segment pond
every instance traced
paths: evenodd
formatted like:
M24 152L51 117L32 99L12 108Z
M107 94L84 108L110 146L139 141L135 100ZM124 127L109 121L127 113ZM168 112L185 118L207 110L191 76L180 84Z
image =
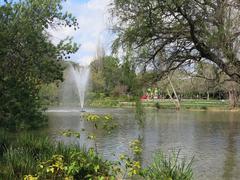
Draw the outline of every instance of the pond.
M206 180L207 179L215 180L226 179L239 179L240 175L240 113L236 112L220 112L198 111L182 111L146 109L145 112L145 119L140 127L135 117L135 109L125 108L105 108L87 109L88 112L110 114L114 117L114 120L118 123L118 127L109 134L105 131L98 129L94 129L88 122L81 120L81 114L77 108L53 108L48 111L49 121L48 133L54 138L65 141L67 143L77 143L89 147L93 146L93 142L86 141L87 135L83 133L80 139L66 138L59 136L59 130L67 129L71 129L76 131L80 131L84 128L88 132L94 132L96 135L96 141L98 152L103 155L105 159L116 160L118 155L124 153L129 153L129 142L141 136L143 149L142 156L142 161L144 165L150 163L154 152L161 150L166 153L170 153L174 150L180 150L181 157L186 156L188 160L194 156L193 166L194 174L194 179Z

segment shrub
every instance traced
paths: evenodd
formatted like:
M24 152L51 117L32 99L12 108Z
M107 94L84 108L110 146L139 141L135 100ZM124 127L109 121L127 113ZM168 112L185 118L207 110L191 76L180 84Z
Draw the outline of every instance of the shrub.
M46 161L40 163L38 171L36 175L34 175L41 179L63 178L80 179L97 179L103 177L109 178L113 176L111 175L110 174L110 170L112 166L112 164L111 163L107 161L103 161L94 151L94 150L90 148L89 150L85 151L73 149L69 152L71 153L66 156L57 154L52 156L51 158Z
M206 107L208 106L201 106L200 109L205 110L209 109Z

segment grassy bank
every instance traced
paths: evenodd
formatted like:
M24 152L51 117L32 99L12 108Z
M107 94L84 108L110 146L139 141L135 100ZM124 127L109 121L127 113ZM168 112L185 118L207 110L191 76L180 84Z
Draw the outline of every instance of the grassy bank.
M212 100L194 100L188 99L190 100L185 99L187 100L181 100L180 105L181 105L181 109L194 109L203 110L220 109L224 109L228 110L229 108L228 101ZM145 107L155 107L161 109L175 109L175 105L172 101L168 99L163 99L165 100L148 100L142 101L142 105ZM135 106L135 103L133 102L120 102L120 106Z
M228 100L216 100L188 99L184 99L180 101L181 107L181 109L196 110L206 110L219 111L230 110L229 104ZM104 98L100 99L96 99L91 101L88 105L91 107L133 107L135 106L135 102L131 101L125 101L121 99L107 98ZM169 99L163 99L159 100L143 100L141 104L145 107L151 107L161 109L175 109L175 104ZM237 107L235 110L239 110Z
M153 180L164 179L185 180L189 180L193 178L193 173L191 167L192 161L188 162L179 157L177 152L167 156L160 152L156 153L151 164L144 168L141 167L141 163L127 155L122 155L119 157L119 161L112 162L112 161L105 160L92 148L88 149L74 145L66 145L60 142L54 142L46 136L34 135L26 132L17 136L1 131L0 135L0 179L13 179L36 180L47 179L72 180L76 179L89 180L104 180L127 179L142 179ZM135 153L140 153L142 149L132 142L131 147Z
M0 141L1 151L0 160L1 158L0 165L1 170L0 175L0 179L24 179L28 180L45 179L86 179L85 177L97 178L103 176L110 177L114 174L110 174L112 165L109 161L106 161L96 154L93 149L89 149L81 148L75 145L69 145L67 146L62 143L52 142L48 137L44 136L38 136L24 133L20 135L17 139L8 138L7 135L2 136Z

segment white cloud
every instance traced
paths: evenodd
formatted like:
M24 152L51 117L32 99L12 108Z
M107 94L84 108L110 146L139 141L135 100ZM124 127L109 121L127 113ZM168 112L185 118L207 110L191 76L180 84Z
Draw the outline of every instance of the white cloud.
M85 2L79 2L72 0L68 0L64 5L65 10L72 13L78 20L79 26L81 28L76 31L75 32L72 28L62 27L55 30L49 30L53 37L52 38L53 42L57 42L61 39L63 39L68 36L73 36L75 42L81 44L80 50L76 54L72 56L72 60L77 62L81 62L85 63L86 61L90 61L95 55L95 53L98 41L104 44L105 47L109 47L110 42L112 38L112 34L108 32L108 22L110 15L108 11L108 6L111 2L111 0L89 0Z
M58 27L53 29L51 27L48 31L49 35L50 33L50 39L54 42L52 43L57 43L61 40L62 40L67 37L69 36L71 37L76 35L78 33L72 28L67 27L63 26Z
M93 41L89 41L87 42L83 44L82 43L81 49L82 51L89 52L94 52L96 49L96 45Z
M102 1L96 0L91 0L87 2L86 5L87 8L90 9L105 11L107 6L109 5L111 1L109 0L100 0Z
M79 59L74 61L81 64L82 65L88 65L92 62L94 58L91 56L83 56Z

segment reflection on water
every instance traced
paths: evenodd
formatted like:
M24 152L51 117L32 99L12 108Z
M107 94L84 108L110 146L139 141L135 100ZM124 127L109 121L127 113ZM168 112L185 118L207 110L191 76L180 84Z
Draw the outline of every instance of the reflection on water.
M239 180L238 173L235 173L234 170L236 171L237 169L236 167L240 164L237 164L237 151L236 136L237 136L239 132L236 131L240 130L236 128L236 123L235 123L233 114L230 114L229 117L229 132L227 137L228 139L228 144L226 148L227 151L226 152L224 164L224 170L223 179L225 179L227 180L232 178L233 180L233 176L236 180L238 178Z
M186 156L190 159L194 155L194 162L193 166L195 179L222 179L226 180L231 179L239 179L240 175L240 146L240 114L232 112L199 112L183 111L177 112L170 110L146 110L145 115L145 119L140 126L137 120L133 109L89 109L88 111L99 113L107 113L111 114L115 117L119 127L115 129L109 134L100 129L96 130L87 122L81 120L79 111L73 108L70 112L66 109L52 109L48 114L50 119L48 132L54 137L65 141L69 143L77 143L82 145L86 140L86 134L82 133L80 140L64 138L58 136L57 132L62 129L72 129L80 132L83 127L88 132L94 132L97 138L96 140L98 151L108 159L116 159L119 154L129 152L129 142L134 139L141 138L143 147L142 160L144 164L151 162L151 158L154 152L160 149L166 152L170 152L175 149L176 150L181 149L181 156ZM93 146L93 142L85 145L88 147Z

